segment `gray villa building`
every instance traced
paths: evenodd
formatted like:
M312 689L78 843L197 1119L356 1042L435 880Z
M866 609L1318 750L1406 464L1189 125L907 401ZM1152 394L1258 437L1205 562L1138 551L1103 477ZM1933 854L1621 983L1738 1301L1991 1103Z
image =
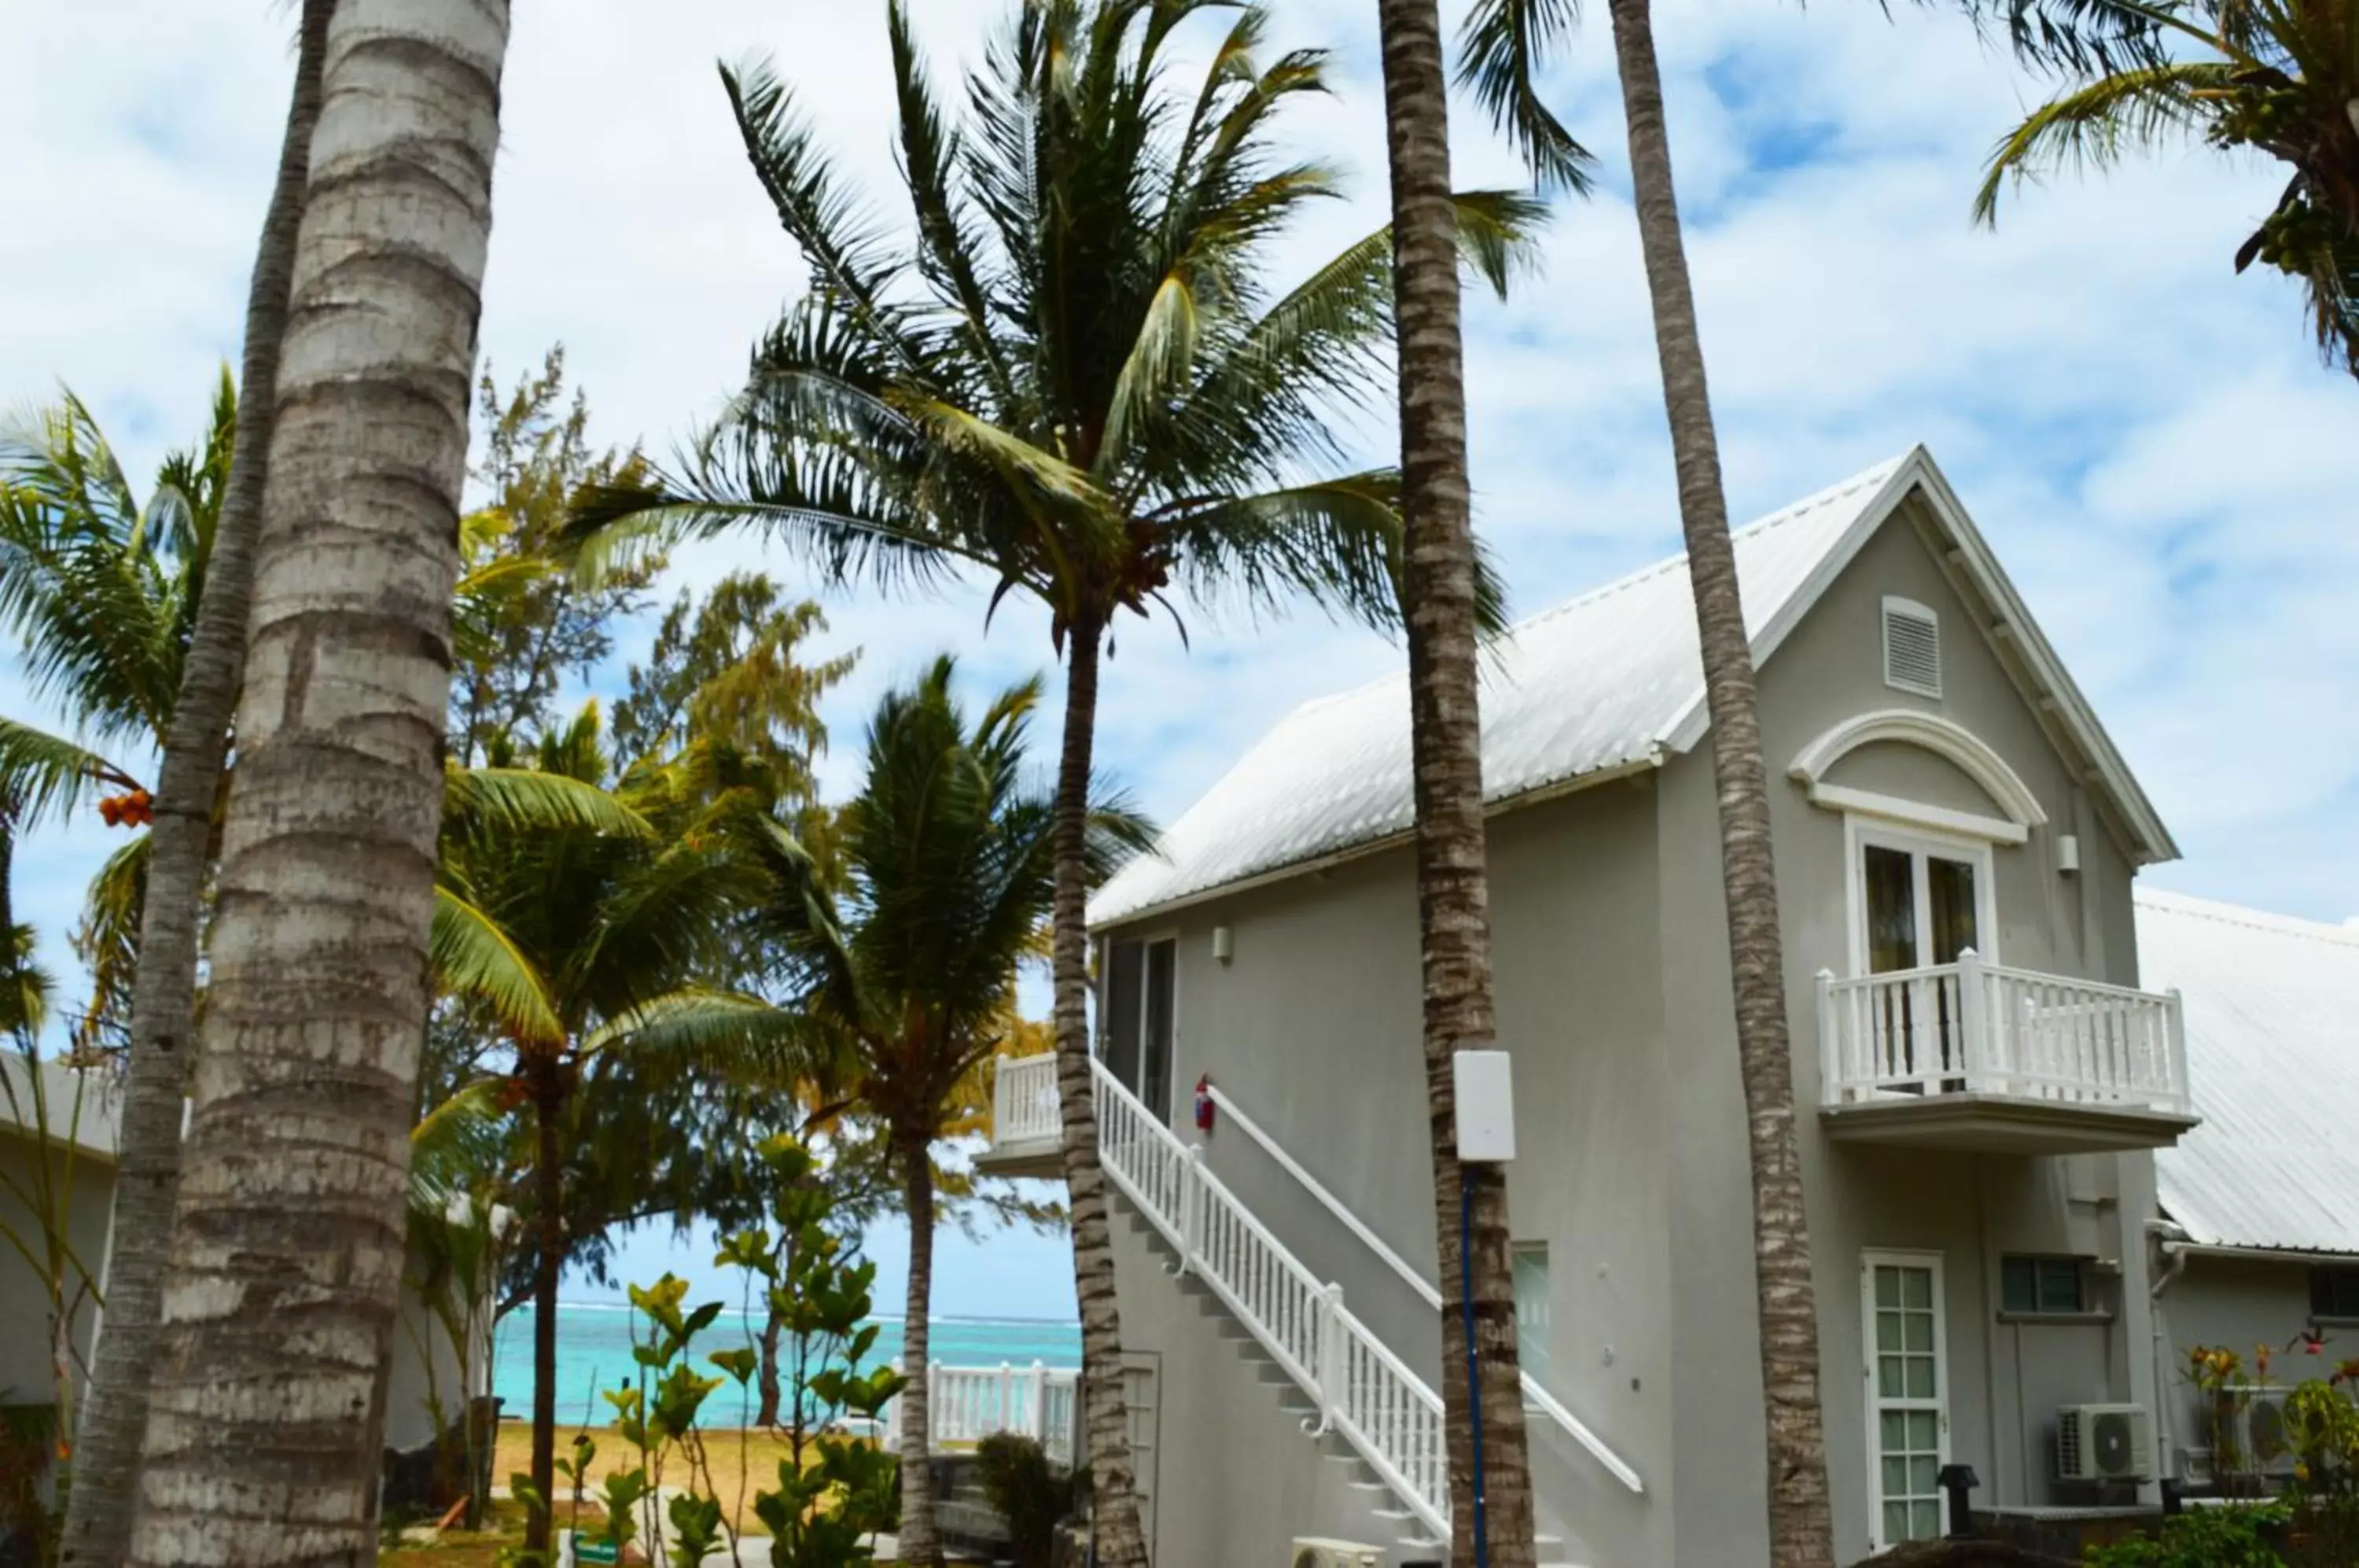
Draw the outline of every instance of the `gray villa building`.
M2157 1151L2197 1126L2179 998L2143 985L2132 884L2140 867L2176 856L2172 839L1932 460L1920 448L1738 531L1768 750L1839 1561L1941 1531L1940 1468L1971 1464L1979 1508L2027 1512L2149 1499L2170 1463L2156 1424L2170 1387L2149 1278ZM1116 1188L1119 1279L1133 1416L1158 1562L1176 1568L1288 1563L1298 1541L1357 1543L1394 1564L1446 1556L1432 1194L1421 1064L1406 679L1399 674L1288 716L1096 899L1101 1147ZM1766 1561L1763 1445L1745 1119L1736 1063L1707 720L1684 562L1673 559L1527 621L1486 661L1484 718L1499 1040L1513 1053L1518 1157L1508 1169L1523 1354L1546 1561L1607 1568L1710 1568ZM1056 1171L1056 1091L1045 1060L1002 1063L989 1171ZM1191 1112L1200 1082L1215 1110L1208 1132Z

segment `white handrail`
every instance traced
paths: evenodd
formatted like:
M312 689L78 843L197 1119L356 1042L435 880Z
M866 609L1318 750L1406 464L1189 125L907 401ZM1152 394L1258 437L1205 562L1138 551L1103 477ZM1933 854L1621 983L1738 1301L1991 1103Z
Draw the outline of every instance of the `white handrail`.
M1351 1233L1371 1249L1430 1306L1439 1311L1442 1303L1439 1288L1397 1253L1218 1086L1207 1083L1207 1093L1217 1106ZM1631 1492L1643 1495L1644 1486L1638 1473L1527 1371L1521 1375L1525 1399L1560 1427Z

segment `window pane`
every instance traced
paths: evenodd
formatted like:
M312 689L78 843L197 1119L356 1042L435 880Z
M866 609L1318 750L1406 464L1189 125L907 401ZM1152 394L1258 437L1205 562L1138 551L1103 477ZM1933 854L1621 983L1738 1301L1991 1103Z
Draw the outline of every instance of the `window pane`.
M1880 1307L1896 1307L1899 1305L1899 1269L1879 1265L1875 1271L1875 1290L1876 1304Z
M1887 1497L1897 1497L1906 1496L1908 1490L1908 1462L1905 1457L1886 1457L1881 1462L1882 1495Z
M1970 947L1980 951L1984 944L1978 940L1974 867L1971 863L1929 855L1927 863L1928 891L1930 907L1932 950L1930 964L1954 963L1962 951Z
M1888 1544L1900 1542L1910 1539L1908 1532L1908 1505L1905 1502L1886 1502L1883 1510L1882 1542Z
M1883 1356L1878 1358L1878 1372L1879 1392L1883 1397L1896 1399L1904 1397L1904 1385L1901 1363L1903 1358L1897 1356Z
M1871 845L1864 849L1864 880L1870 973L1880 973L1915 967L1918 963L1912 857L1906 852Z
M1115 1080L1135 1092L1138 1090L1139 1034L1143 993L1144 949L1138 942L1116 942L1111 945L1108 966L1103 1056Z
M1937 1433L1938 1419L1935 1413L1929 1411L1906 1411L1910 1448L1921 1452L1938 1452Z
M1901 1411L1884 1411L1880 1418L1882 1447L1886 1452L1897 1452L1905 1449L1907 1440L1906 1417Z
M1939 1466L1939 1455L1917 1455L1909 1460L1910 1477L1908 1489L1912 1496L1930 1497L1938 1494L1937 1477Z
M1519 1356L1522 1367L1543 1387L1550 1387L1551 1315L1549 1304L1548 1252L1545 1244L1517 1244L1513 1252L1513 1281L1517 1326Z
M2081 1263L2076 1258L2041 1259L2038 1268L2038 1310L2049 1312L2078 1312L2084 1310Z
M1921 1501L1911 1504L1912 1515L1911 1540L1935 1540L1940 1533L1938 1504L1930 1501Z
M2321 1317L2359 1317L2359 1268L2318 1268L2311 1270L2312 1314Z
M1147 975L1140 1094L1147 1108L1162 1121L1169 1122L1177 941L1165 941L1151 944L1147 951Z
M1928 1311L1931 1306L1931 1271L1924 1269L1908 1269L1900 1271L1902 1276L1902 1303L1905 1307Z
M1911 1352L1929 1354L1934 1349L1934 1322L1930 1313L1913 1312L1905 1315L1904 1348Z
M1876 1315L1876 1347L1879 1352L1896 1352L1903 1349L1902 1314L1895 1311L1879 1311Z
M2029 1313L2038 1310L2037 1261L2029 1258L2010 1256L2002 1259L2002 1309L2008 1312Z
M1935 1369L1933 1361L1929 1357L1907 1357L1907 1397L1913 1399L1932 1399L1935 1394Z

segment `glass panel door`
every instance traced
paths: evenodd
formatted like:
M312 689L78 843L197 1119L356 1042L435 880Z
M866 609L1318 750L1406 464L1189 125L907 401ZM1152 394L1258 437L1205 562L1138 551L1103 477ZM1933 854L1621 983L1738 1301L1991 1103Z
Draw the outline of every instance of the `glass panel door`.
M1513 1247L1513 1286L1520 1366L1540 1387L1553 1390L1551 1377L1551 1312L1549 1291L1549 1257L1546 1243L1517 1243Z
M1870 1254L1863 1269L1871 1455L1871 1530L1875 1550L1941 1535L1941 1498L1936 1476L1946 1458L1946 1385L1939 1258Z
M1168 1126L1170 1121L1172 1062L1175 1029L1176 940L1150 942L1146 950L1146 979L1139 1095L1147 1108Z

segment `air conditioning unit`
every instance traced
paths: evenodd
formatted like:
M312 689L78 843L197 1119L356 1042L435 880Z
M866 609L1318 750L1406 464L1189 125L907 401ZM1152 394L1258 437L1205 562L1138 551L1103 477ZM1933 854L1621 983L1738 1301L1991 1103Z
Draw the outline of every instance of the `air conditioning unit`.
M2138 1405L2105 1404L2068 1406L2059 1410L2057 1448L2060 1478L2068 1481L2091 1482L2143 1481L2153 1476L2153 1428L2149 1411Z
M2285 1407L2288 1390L2281 1388L2242 1388L2232 1391L2242 1406L2234 1413L2239 1457L2246 1473L2273 1476L2291 1475L2298 1457L2287 1429Z
M1293 1541L1290 1568L1385 1568L1385 1555L1379 1548L1325 1539L1299 1538Z

